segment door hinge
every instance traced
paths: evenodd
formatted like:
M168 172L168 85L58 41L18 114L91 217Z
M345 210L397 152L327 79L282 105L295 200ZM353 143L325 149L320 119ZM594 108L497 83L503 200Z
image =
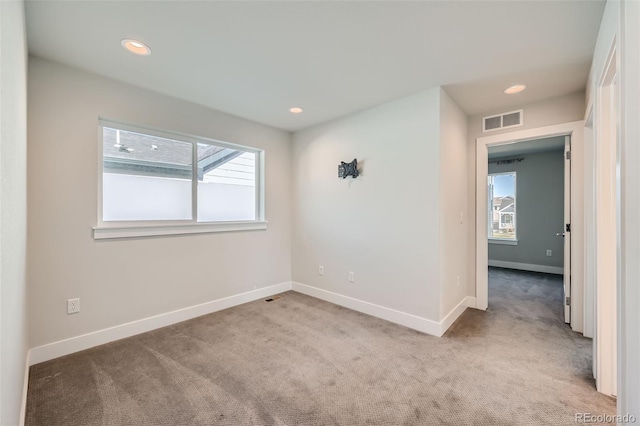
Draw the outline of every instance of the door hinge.
M565 304L567 305L571 305L571 300L570 296L567 296L566 299Z
M566 158L567 160L571 160L571 151L566 151Z

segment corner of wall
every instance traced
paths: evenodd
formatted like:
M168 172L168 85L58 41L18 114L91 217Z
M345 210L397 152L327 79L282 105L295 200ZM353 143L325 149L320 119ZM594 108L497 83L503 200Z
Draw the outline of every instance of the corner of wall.
M438 220L440 133L439 108L441 89L436 87L426 91L377 106L294 134L292 166L294 176L292 193L294 206L292 247L293 281L333 296L335 300L356 300L364 306L377 306L432 321L439 322L439 256L437 224ZM336 178L336 165L342 160L352 160L355 156L362 165L361 176L354 180ZM356 280L354 284L347 283L347 271L355 271ZM324 276L318 274L318 265L324 265ZM398 163L404 165L400 173L397 167Z
M26 258L27 222L26 136L27 130L27 112L26 69L27 59L24 1L0 1L0 81L0 138L3 142L0 146L0 204L2 208L0 212L0 316L0 425L22 424L21 413L24 409L24 399L28 369L24 370L28 354Z
M440 180L439 203L440 279L440 317L442 321L448 322L450 318L457 318L466 307L470 280L468 262L469 227L473 228L473 217L469 213L469 173L467 165L469 146L468 141L468 117L443 88L440 88L439 108L440 116Z
M19 426L24 426L26 421L27 403L28 389L29 379L29 375L31 363L30 357L31 353L31 350L28 350L26 356L24 364L24 372L22 388L21 400L21 404L19 416Z
M232 296L291 280L291 205L289 187L291 183L291 133L195 104L34 56L29 63L28 153L28 243L29 329L30 347L34 348ZM265 231L230 232L155 238L128 238L106 243L91 238L91 226L96 223L98 177L97 144L98 117L108 117L153 128L164 129L246 145L265 150L265 208L269 227ZM69 318L58 303L73 297L82 298L83 313ZM203 263L216 270L215 285L202 285L202 267ZM130 259L126 268L112 268L122 258ZM61 156L58 142L63 140L67 149ZM115 299L119 301L116 314L112 309ZM148 297L150 291L160 297ZM60 204L59 199L72 200ZM65 250L59 250L62 240Z

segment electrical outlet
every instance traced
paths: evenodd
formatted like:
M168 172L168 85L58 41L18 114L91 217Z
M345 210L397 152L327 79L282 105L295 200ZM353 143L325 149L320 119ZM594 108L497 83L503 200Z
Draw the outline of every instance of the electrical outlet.
M319 265L318 270L319 275L323 276L324 274L324 267L323 265Z
M460 287L460 276L457 276L457 281L456 279L457 287Z
M552 250L546 250L546 256L552 256Z
M355 275L353 271L349 271L348 276L349 283L350 282L355 282Z
M72 314L79 313L80 311L80 300L79 298L75 298L73 299L68 299L67 302L67 314Z

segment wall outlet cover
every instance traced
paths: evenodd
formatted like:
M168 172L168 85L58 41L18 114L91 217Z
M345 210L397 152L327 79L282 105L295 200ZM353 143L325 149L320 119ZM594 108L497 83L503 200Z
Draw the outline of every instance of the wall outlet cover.
M67 314L72 314L79 313L80 311L80 300L79 298L75 298L73 299L68 299L67 302Z

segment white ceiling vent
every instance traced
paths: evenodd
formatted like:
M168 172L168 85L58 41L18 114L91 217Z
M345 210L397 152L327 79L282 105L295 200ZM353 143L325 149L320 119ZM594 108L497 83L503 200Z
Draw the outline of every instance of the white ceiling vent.
M521 126L523 125L523 110L517 110L496 115L485 117L483 119L483 132L487 132L502 129Z

